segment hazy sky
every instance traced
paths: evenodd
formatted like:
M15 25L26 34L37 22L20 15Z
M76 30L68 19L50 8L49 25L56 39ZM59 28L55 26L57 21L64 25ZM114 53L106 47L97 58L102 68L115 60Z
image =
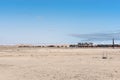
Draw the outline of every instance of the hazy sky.
M26 43L31 44L46 43L72 43L81 42L80 38L78 38L70 36L70 34L80 34L99 33L109 31L120 31L120 0L0 0L0 44L11 44Z

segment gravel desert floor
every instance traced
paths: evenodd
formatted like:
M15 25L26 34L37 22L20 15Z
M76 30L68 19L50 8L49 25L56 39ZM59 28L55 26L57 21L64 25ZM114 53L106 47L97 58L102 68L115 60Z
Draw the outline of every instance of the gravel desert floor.
M80 48L75 49L71 48L63 49L65 48L8 48L4 48L0 47L0 80L120 80L120 49L116 49L106 48L102 49L96 48L95 49L91 48L88 49ZM106 57L106 59L103 59L103 57Z

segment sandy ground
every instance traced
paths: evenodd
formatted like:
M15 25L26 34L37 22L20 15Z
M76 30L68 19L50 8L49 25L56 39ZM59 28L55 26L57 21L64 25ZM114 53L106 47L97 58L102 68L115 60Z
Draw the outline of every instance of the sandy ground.
M68 49L42 48L0 48L0 80L120 80L120 49ZM102 59L104 53L105 56L105 54L107 55L107 59Z

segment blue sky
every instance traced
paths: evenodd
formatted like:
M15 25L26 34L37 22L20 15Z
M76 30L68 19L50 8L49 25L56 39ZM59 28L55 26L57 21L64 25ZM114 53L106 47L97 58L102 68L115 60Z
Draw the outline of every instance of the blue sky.
M118 0L1 0L0 3L0 44L25 44L23 43L30 44L48 44L67 43L76 43L81 41L81 39L79 38L73 37L69 35L72 34L83 34L107 32L113 32L120 31L120 1Z

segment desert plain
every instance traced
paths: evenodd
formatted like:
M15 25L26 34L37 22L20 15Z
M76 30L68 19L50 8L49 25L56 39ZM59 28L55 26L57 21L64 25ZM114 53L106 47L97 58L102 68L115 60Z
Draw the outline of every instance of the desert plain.
M8 47L0 47L0 80L120 80L120 49L104 48L26 48ZM103 57L106 57L106 59L103 59Z

